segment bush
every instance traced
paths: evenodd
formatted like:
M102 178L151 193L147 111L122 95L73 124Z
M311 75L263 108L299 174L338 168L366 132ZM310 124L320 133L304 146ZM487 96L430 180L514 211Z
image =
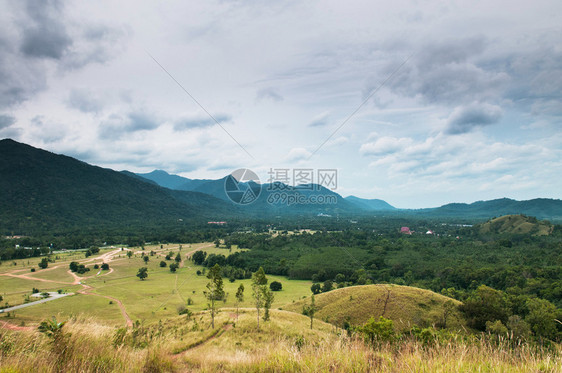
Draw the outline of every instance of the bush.
M104 270L109 270L109 265L108 263L104 263L101 265L101 269Z
M161 261L159 265L163 268L167 266L167 263L165 261Z
M272 281L270 284L270 290L275 291L281 291L282 289L282 283L281 283L277 281Z

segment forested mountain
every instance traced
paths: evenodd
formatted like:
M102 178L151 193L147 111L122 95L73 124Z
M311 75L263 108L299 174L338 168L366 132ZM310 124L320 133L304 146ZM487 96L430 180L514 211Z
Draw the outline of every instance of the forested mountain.
M362 209L369 211L379 211L392 210L396 210L396 208L389 204L385 201L380 199L365 199L353 196L349 196L344 199L350 202Z
M158 222L211 218L217 219L232 212L232 207L224 202L206 194L191 192L180 192L172 191L113 170L96 167L63 155L58 155L7 139L0 142L0 231L7 233L29 234L36 230L53 230L66 229L74 227L148 225Z

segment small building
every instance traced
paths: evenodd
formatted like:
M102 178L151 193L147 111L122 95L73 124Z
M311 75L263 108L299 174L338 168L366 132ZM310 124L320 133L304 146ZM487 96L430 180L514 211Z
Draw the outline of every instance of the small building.
M412 233L409 228L410 227L401 227L401 228L400 232L404 234L408 234L411 235Z

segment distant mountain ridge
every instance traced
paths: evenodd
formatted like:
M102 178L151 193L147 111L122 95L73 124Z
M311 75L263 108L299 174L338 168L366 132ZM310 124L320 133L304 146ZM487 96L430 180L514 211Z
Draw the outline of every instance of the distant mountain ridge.
M124 171L120 172L91 165L67 156L56 154L8 139L0 140L0 234L13 232L23 234L39 230L52 232L78 228L144 226L164 225L172 222L189 221L225 220L229 218L265 218L279 216L296 216L329 218L341 215L356 216L422 216L487 219L497 216L511 214L522 214L555 221L562 221L562 200L541 198L525 201L517 201L506 198L489 201L480 201L470 204L458 203L448 204L437 208L413 210L397 209L382 200L357 198L353 196L345 198L335 192L315 184L294 187L283 184L263 184L259 198L251 204L241 206L230 201L225 191L225 178L215 180L189 179L159 171L139 175ZM284 197L294 197L300 200L283 200ZM158 185L158 182L167 185L173 189Z
M344 199L352 203L365 210L372 211L381 211L396 210L396 208L389 204L385 201L380 199L365 199L353 196L349 196Z

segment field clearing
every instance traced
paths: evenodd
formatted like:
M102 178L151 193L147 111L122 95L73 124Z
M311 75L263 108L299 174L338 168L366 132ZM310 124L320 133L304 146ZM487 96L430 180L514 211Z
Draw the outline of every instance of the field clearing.
M208 304L203 292L209 280L203 275L197 275L197 271L205 271L205 267L195 265L187 258L196 250L203 250L210 254L228 255L242 250L235 246L230 249L222 247L216 248L214 243L188 244L181 244L148 245L121 250L117 247L105 248L90 258L84 258L84 252L72 252L57 254L56 263L49 263L50 267L33 273L27 272L32 265L40 260L30 261L29 267L17 272L20 278L2 276L0 283L0 293L10 305L21 304L34 286L41 291L54 291L61 290L85 293L16 311L13 323L36 323L50 316L71 317L80 316L111 325L123 325L125 321L116 300L122 301L122 307L132 321L138 320L144 323L153 323L163 319L177 316L179 307L187 307L193 312L207 310ZM278 281L283 284L283 289L275 293L275 299L271 308L280 308L297 301L310 293L311 281L289 280L280 276L268 276L269 282ZM232 283L224 278L226 301L221 303L220 307L236 307L234 295L240 284L245 286L245 300L239 306L253 308L251 284L251 279L237 280ZM84 264L91 270L81 275L76 274L81 285L71 285L75 279L68 271L68 265L72 260ZM168 268L175 260L165 260L165 256L173 251L172 259L180 252L182 260L177 271L173 274ZM148 278L142 282L136 275L140 267L148 267ZM101 264L106 260L110 267L109 271L92 268L94 264ZM143 259L143 253L150 259L146 264ZM160 267L160 261L166 262L166 267ZM127 250L132 251L132 257L127 257ZM115 299L112 305L106 296ZM27 266L27 262L20 261L19 265ZM12 272L15 266L10 266Z

